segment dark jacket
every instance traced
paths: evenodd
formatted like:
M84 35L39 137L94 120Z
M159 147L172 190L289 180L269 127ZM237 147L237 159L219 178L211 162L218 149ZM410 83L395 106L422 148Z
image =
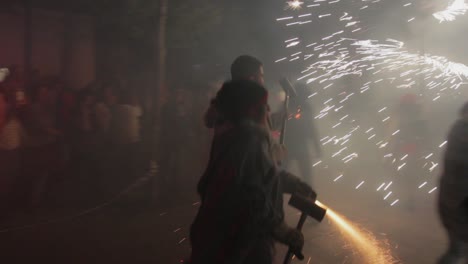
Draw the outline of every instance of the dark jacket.
M447 148L444 159L444 166L443 173L440 180L439 201L439 211L442 222L449 232L454 233L468 243L468 120L464 119L460 119L453 126L449 135Z
M270 137L269 130L262 128L252 122L247 121L235 126L227 124L217 129L212 147L209 164L199 183L198 188L202 203L191 229L192 255L192 264L205 263L272 263L273 231L283 223L284 218L282 193L287 192L299 191L303 193L309 193L313 191L296 177L288 173L279 171L273 158L272 153L273 144Z
M271 230L283 220L282 199L277 171L269 153L270 142L268 133L252 123L247 122L217 134L214 139L209 164L198 186L198 190L202 200L201 206L192 226L191 232L192 248L192 263L245 263L254 248L258 248L259 244L264 244L271 240Z

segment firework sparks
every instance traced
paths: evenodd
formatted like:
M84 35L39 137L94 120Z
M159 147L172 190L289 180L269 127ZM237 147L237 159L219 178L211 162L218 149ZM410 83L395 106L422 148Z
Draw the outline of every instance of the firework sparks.
M355 189L359 189L365 182L366 181L362 181L359 185L357 185Z
M445 10L438 12L434 13L433 16L440 21L440 23L444 22L448 22L456 20L456 17L461 15L465 15L468 9L468 3L465 2L465 0L454 0Z
M342 175L338 176L338 177L334 179L334 182L336 182L342 178L344 176Z
M366 263L379 263L383 264L396 263L396 259L392 256L391 251L388 245L378 240L374 235L359 228L354 225L349 221L342 216L337 213L320 202L316 200L316 204L324 208L327 208L327 215L334 224L342 231L343 235L353 243L362 255L366 261Z
M295 1L289 1L288 0L286 9L290 9L295 10L301 9L304 3L304 2L297 0L293 0Z
M390 172L396 175L404 173L414 167L415 160L422 159L427 164L420 170L428 176L437 172L440 166L436 161L442 149L448 143L437 140L438 144L429 146L429 152L416 156L394 153L393 143L406 132L399 127L389 130L387 128L398 122L398 117L387 102L375 103L371 108L367 108L369 120L355 114L350 108L360 104L359 100L376 89L382 87L393 87L396 95L401 90L421 88L422 99L426 103L438 104L459 95L459 88L468 83L468 66L451 60L445 57L411 51L406 46L404 42L394 39L361 39L361 32L370 28L361 21L360 13L371 12L379 1L356 1L351 8L342 1L332 0L314 0L313 4L305 5L300 1L288 1L288 9L308 8L306 12L277 19L279 24L295 26L300 25L305 19L330 20L335 19L336 27L326 34L317 36L298 36L284 43L287 53L277 59L276 63L283 62L304 63L305 68L297 75L297 80L315 86L308 98L323 107L315 117L320 126L330 133L319 142L327 149L327 157L313 164L314 167L321 166L329 169L332 164L342 166L339 170L347 175L348 162L355 159L359 160L367 154L357 151L358 139L363 135L386 164L390 165ZM392 206L398 204L398 187L401 180L394 178L375 183L369 178L355 179L352 188L365 190L370 188L360 188L364 183L379 186L378 191L385 189L384 197L390 193L392 198L385 200ZM451 3L444 14L433 15L438 19L442 17L444 21L451 21L468 10L467 2L458 0ZM341 79L346 78L362 77L366 82L346 91L341 88ZM420 18L412 13L400 19L406 23L416 23ZM419 6L408 2L401 6L407 10L411 10ZM332 178L332 182L338 182L343 176L339 174L338 178ZM429 181L423 187L433 186L433 182ZM326 8L333 3L333 9ZM417 190L420 184L413 186ZM394 180L396 185L391 186Z

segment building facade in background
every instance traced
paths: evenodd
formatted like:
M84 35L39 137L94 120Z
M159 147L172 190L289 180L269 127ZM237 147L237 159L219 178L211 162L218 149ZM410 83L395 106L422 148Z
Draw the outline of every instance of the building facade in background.
M31 28L27 30L26 10L20 7L16 7L8 10L0 10L0 68L15 66L20 73L25 73L28 50L30 48L30 65L32 72L41 76L59 76L66 82L67 86L73 89L80 89L94 80L96 74L95 49L95 28L93 18L85 15L68 14L56 11L36 8L31 8ZM26 45L28 37L31 41L31 45Z

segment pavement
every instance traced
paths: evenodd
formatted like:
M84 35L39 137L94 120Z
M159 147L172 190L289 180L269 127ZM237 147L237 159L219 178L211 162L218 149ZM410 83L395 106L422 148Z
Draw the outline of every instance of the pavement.
M0 263L68 263L72 264L93 263L133 263L174 264L190 255L190 245L188 239L190 225L198 209L198 200L195 194L186 191L182 194L174 194L175 199L169 203L151 204L147 202L146 196L137 192L104 207L86 214L80 214L84 208L71 208L63 207L45 211L32 216L25 213L12 220L4 222L0 227ZM344 223L338 224L329 214L321 224L311 219L307 221L303 231L306 241L303 253L307 257L302 263L322 263L326 264L343 263L369 264L380 263L407 263L412 264L433 263L444 250L446 246L446 240L435 210L435 195L418 200L417 206L410 209L401 204L392 207L381 199L375 192L352 188L344 182L335 182L324 174L316 180L315 187L319 194L319 199L342 217ZM291 226L295 226L299 216L297 211L285 204L287 221ZM285 246L277 246L275 263L282 263L286 250ZM4 230L16 226L23 227L15 230ZM49 218L57 220L46 223Z

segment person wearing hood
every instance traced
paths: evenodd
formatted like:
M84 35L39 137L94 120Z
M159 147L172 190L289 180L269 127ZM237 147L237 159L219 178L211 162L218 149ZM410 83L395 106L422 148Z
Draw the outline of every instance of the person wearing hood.
M263 63L258 59L249 55L241 55L235 59L231 66L231 76L233 81L246 80L256 83L261 86L265 85ZM214 134L224 131L226 123L222 114L217 110L215 98L210 103L210 105L204 116L204 122L206 127L214 130ZM280 176L285 185L290 189L301 191L311 189L311 187L294 175L285 170L280 170ZM285 147L280 145L276 140L272 140L272 145L271 152L278 166L283 162L286 157L286 152ZM279 119L284 118L284 111L280 111L279 113L274 113ZM271 115L268 115L268 120L269 130L272 130L272 124ZM306 175L305 178L311 177L310 175ZM303 173L308 173L307 171Z
M447 250L437 263L442 264L457 263L462 259L468 257L466 250L468 245L468 101L462 108L460 116L451 129L449 133L447 147L444 158L444 166L440 182L438 202L439 216L449 238L449 246Z
M272 263L274 242L278 241L291 247L299 256L304 242L303 235L298 231L287 226L284 221L283 200L282 193L287 192L298 192L303 195L315 195L314 191L309 187L298 180L294 183L285 181L278 169L271 150L273 146L268 123L269 109L267 102L268 93L265 88L252 81L232 81L224 84L213 101L217 114L223 117L218 123L212 145L209 164L198 185L198 189L201 199L201 205L191 228L190 236L192 245L191 264L207 263L254 264Z
M248 80L256 83L264 87L264 71L262 62L256 58L248 55L242 55L235 59L231 66L231 76L232 80ZM220 118L217 112L214 104L215 100L211 100L210 105L204 116L204 120L206 127L216 129L217 122Z

